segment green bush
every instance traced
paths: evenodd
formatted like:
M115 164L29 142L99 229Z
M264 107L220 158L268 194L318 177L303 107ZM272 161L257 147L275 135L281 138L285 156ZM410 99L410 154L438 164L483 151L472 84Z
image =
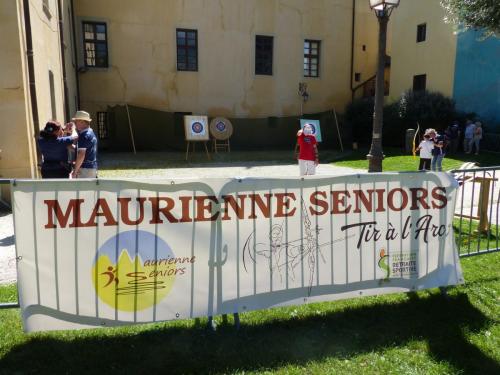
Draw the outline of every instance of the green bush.
M422 129L431 127L442 130L446 128L457 115L454 101L439 93L424 91L415 92L409 91L404 93L398 101L384 106L383 123L383 144L387 146L403 146L404 142L405 132L407 128L417 128L417 121ZM352 129L354 140L362 144L367 144L371 142L374 104L374 98L362 98L355 100L346 106L345 113L345 121Z
M399 108L399 116L403 122L408 127L413 127L418 122L422 128L434 128L439 130L443 130L457 117L457 113L455 109L455 104L453 100L438 92L418 91L415 92L410 90L404 93L398 102Z

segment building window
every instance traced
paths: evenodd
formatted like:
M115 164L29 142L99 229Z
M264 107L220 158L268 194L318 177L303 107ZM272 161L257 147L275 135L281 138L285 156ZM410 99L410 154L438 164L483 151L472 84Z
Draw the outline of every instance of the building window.
M52 15L50 9L49 0L43 0L42 7L45 14L48 20L49 18L49 21L52 17Z
M361 78L361 73L355 73L354 80L355 78L355 82L360 82Z
M304 45L304 77L319 77L319 70L320 48L320 41L310 40L305 40Z
M176 29L177 47L177 71L198 71L198 62L197 39L197 30L181 29Z
M417 26L417 43L422 42L426 40L426 23L425 23Z
M423 75L415 75L413 78L413 91L422 91L426 90L426 74L421 74Z
M273 36L264 36L256 35L255 60L255 75L273 75Z
M108 129L107 112L97 112L97 117L98 133L99 139L103 140L108 138Z
M53 72L50 70L48 71L49 81L50 98L51 104L51 110L52 120L55 120L57 117L56 103L55 90L55 85L54 76Z
M107 27L105 23L99 22L83 22L84 54L85 67L89 67L108 68L108 57L107 34Z

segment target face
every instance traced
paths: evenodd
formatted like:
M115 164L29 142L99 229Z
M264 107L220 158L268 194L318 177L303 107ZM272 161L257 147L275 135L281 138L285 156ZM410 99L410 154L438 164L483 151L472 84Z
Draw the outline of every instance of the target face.
M208 119L206 116L184 116L186 139L188 141L205 141L209 140L209 134L207 129Z
M300 121L301 127L303 130L305 126L308 126L311 130L311 134L315 136L317 141L318 142L322 142L322 137L321 132L320 121L318 120L301 119Z
M192 131L197 134L199 134L203 132L204 126L199 122L194 122L192 125Z
M221 121L217 122L217 123L215 127L218 131L223 132L226 130L226 124L224 122Z
M233 132L233 126L230 121L226 118L222 117L217 117L212 119L210 123L209 129L211 136L217 140L228 140L231 136Z
M314 124L308 123L304 126L309 126L311 130L311 134L316 135L316 128Z

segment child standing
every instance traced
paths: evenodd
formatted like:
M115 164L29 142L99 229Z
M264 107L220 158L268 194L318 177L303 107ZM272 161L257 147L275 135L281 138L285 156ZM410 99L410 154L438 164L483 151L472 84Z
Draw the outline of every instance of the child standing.
M432 141L429 132L424 135L424 140L418 145L417 151L420 151L420 159L419 166L418 170L430 170L431 167L432 151L434 147L434 142Z
M299 130L297 134L297 144L299 148L299 152L297 154L299 164L300 174L301 176L306 175L315 175L316 166L318 165L319 161L316 137L312 134L312 130L310 125L306 124L303 129Z

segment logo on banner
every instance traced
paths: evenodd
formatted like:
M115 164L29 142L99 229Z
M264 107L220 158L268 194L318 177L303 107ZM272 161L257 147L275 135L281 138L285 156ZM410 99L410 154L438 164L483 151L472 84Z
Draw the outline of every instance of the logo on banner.
M388 281L390 277L417 277L418 273L417 252L397 252L390 255L382 248L379 253L378 267L383 273L382 281Z
M123 311L138 311L151 307L164 299L170 292L177 277L184 275L187 271L186 266L190 263L194 263L194 257L176 258L172 250L166 242L159 237L149 232L132 230L120 233L106 241L99 249L94 261L91 274L92 281L97 294L101 300L112 308Z
M202 133L204 129L204 125L199 122L194 122L192 125L192 129L193 133L198 134Z

